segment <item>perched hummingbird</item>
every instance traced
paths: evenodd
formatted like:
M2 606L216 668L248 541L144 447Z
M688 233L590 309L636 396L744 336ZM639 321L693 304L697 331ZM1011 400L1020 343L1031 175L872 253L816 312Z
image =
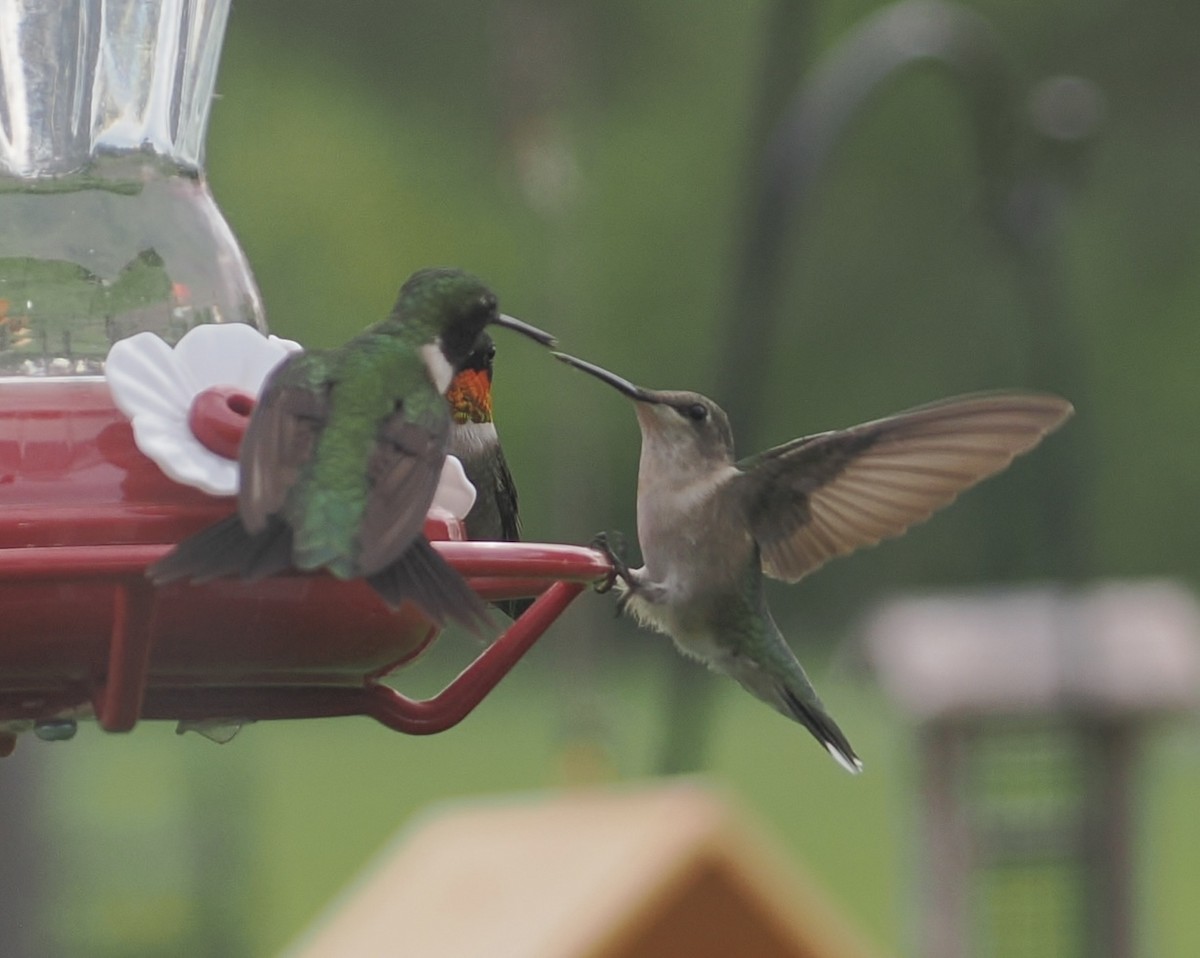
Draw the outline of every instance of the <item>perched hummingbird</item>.
M323 568L341 579L363 577L393 608L408 598L440 624L450 617L472 627L486 623L485 604L422 535L423 524L438 483L449 440L452 419L444 395L486 325L505 326L548 346L554 341L548 334L499 312L496 296L479 280L456 269L438 268L417 271L403 284L390 316L335 350L294 352L267 377L238 453L241 475L237 513L185 540L146 573L157 584L183 579L202 580L235 573L250 581L294 568L307 571Z
M477 493L475 503L463 521L470 539L488 541L517 541L519 537L518 499L516 488L504 455L493 419L491 391L496 347L492 338L486 331L481 333L471 353L462 364L447 393L453 422L450 433L448 452L458 458Z
M1030 449L1074 412L1070 403L1054 395L1021 392L969 395L922 406L865 424L797 439L738 462L734 460L733 435L726 415L712 400L693 392L645 390L604 369L557 352L555 357L598 378L633 400L642 435L637 501L638 534L644 565L631 570L602 535L596 544L609 553L624 593L620 602L641 624L670 635L681 650L738 681L747 691L806 727L844 768L857 773L863 766L842 731L828 713L767 609L762 575L794 583L830 559L903 532Z
M453 421L450 434L448 452L459 459L469 480L476 490L476 499L464 522L469 539L481 541L519 541L520 535L517 490L503 451L493 419L491 394L496 346L486 329L480 335L471 353L462 364L447 393ZM533 600L508 600L497 603L498 608L515 619Z

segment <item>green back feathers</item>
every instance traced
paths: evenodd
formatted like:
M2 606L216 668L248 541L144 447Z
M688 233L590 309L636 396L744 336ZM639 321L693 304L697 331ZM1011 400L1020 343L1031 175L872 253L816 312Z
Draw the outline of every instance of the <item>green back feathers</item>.
M343 347L329 370L327 382L337 385L330 393L329 422L318 438L314 454L293 493L288 512L295 531L295 550L300 567L315 568L326 564L334 574L348 577L358 574L351 557L357 554L357 540L372 481L370 467L382 423L402 408L404 418L436 432L443 430L442 420L449 420L445 403L429 381L420 353L394 336L367 333Z

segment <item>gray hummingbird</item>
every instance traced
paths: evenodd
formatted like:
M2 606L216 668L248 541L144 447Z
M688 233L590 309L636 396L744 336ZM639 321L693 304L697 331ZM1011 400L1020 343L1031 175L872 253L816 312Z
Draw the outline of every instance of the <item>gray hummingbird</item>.
M846 737L829 714L770 614L763 591L763 576L796 583L830 559L900 534L1033 447L1074 412L1070 403L1054 395L1026 392L967 395L929 404L857 426L803 437L736 462L730 422L718 404L695 392L645 390L600 367L557 352L555 357L604 381L634 401L642 438L637 497L638 537L644 565L630 569L605 535L595 543L609 554L622 595L619 605L644 626L670 635L680 650L739 682L742 687L784 715L802 724L846 770L857 774L863 766Z
M391 607L412 599L439 625L450 617L474 629L486 623L486 605L422 535L423 524L438 484L449 441L451 414L444 395L486 325L505 326L548 346L554 341L548 334L499 312L496 295L478 279L454 268L418 270L404 283L390 315L335 350L294 352L267 377L239 450L240 480L236 513L185 540L146 572L157 585L181 579L200 581L232 574L251 581L290 569L327 571L340 579L364 578Z
M496 349L495 341L486 330L480 334L473 350L461 366L446 394L453 420L447 451L459 459L469 480L476 490L476 499L464 522L468 538L478 541L520 541L520 527L517 489L500 442L493 417L492 387ZM497 601L497 607L511 618L516 618L533 602L530 598Z

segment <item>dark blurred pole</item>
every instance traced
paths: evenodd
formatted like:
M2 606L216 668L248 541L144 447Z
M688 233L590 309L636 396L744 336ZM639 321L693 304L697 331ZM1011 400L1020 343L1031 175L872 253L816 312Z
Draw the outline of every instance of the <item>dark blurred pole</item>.
M920 821L921 837L929 858L946 864L941 870L927 869L923 875L924 883L919 892L924 912L934 917L923 925L922 955L926 958L960 958L967 954L970 937L970 909L972 889L961 877L969 875L976 855L967 809L961 799L965 791L967 756L971 747L971 729L964 724L933 723L921 726L919 750L921 793Z
M1132 958L1136 954L1134 913L1136 864L1134 850L1134 799L1140 728L1128 721L1111 720L1085 725L1081 731L1090 753L1087 767L1092 780L1086 790L1087 802L1083 827L1083 877L1089 887L1084 899L1089 909L1081 923L1085 939L1081 953L1096 958Z
M543 277L538 315L571 316L575 266L570 236L578 197L579 174L569 122L570 102L580 84L582 58L588 44L580 41L590 33L582 19L586 7L549 0L516 0L498 6L493 14L495 90L498 100L499 134L506 160L528 207L537 214L545 233L545 257L535 270ZM559 776L572 784L608 776L613 723L610 716L619 705L604 697L599 677L611 634L612 608L606 603L581 603L570 611L571 641L546 646L559 705L554 711L561 746ZM602 454L589 430L556 430L540 439L551 526L568 540L585 541L610 521L612 502L602 503L580 496L580 490L596 487L596 458ZM589 412L584 389L557 394L555 403L566 423L587 423Z
M757 173L762 154L788 101L796 90L810 61L805 40L811 33L814 4L809 0L776 0L767 11L764 27L765 41L757 102L752 106L753 112L749 134L750 151L747 156L748 175L746 181L749 186L744 204L745 216L744 233L752 232Z
M1102 122L1103 104L1098 88L1079 77L1053 77L1035 86L1027 103L1029 155L1020 172L999 197L1002 205L992 211L992 221L1002 239L1025 308L1027 380L1036 386L1052 386L1074 402L1079 414L1023 471L1028 503L1037 520L1030 532L1037 537L1027 570L1028 575L1080 582L1095 570L1090 566L1090 531L1083 516L1094 460L1089 451L1094 448L1085 363L1086 354L1067 295L1062 258L1063 217L1066 204L1084 175L1090 148Z
M744 220L739 234L748 237L760 233L761 202L758 177L763 155L780 115L801 80L807 64L804 41L809 36L813 7L811 0L776 0L768 9L764 29L765 44L757 96L748 133L750 149L747 159L749 189L743 200ZM718 683L699 670L696 663L680 655L672 648L666 659L667 700L665 710L668 719L657 767L659 774L674 774L696 770L702 763L712 727ZM722 377L715 395L731 413L731 400L748 384L728 375L729 367L722 367L717 374ZM744 435L754 421L737 413L733 418ZM763 396L757 395L754 408L761 409Z
M736 256L738 261L726 310L718 394L741 435L753 446L758 439L753 430L766 407L763 377L782 317L779 292L789 252L795 259L797 237L818 184L848 128L886 84L913 66L931 65L949 73L964 96L975 133L982 187L988 208L1001 208L1016 164L1016 121L1015 85L1001 56L994 33L983 19L968 10L936 0L911 0L888 7L867 19L825 55L791 99L763 146L752 178L756 192Z
M12 756L0 760L0 954L8 958L51 958L58 953L47 941L47 929L42 920L45 913L42 906L46 895L46 848L42 841L42 824L38 812L45 797L39 795L40 766L36 753L36 743L21 741Z
M193 918L187 953L208 958L247 958L253 954L252 931L255 918L254 897L246 892L255 862L256 847L255 816L251 813L258 776L247 751L238 748L240 741L224 746L196 741L191 734L177 744L179 748L221 749L220 757L211 764L194 761L185 767L183 790L191 851L192 871L198 892L193 907Z

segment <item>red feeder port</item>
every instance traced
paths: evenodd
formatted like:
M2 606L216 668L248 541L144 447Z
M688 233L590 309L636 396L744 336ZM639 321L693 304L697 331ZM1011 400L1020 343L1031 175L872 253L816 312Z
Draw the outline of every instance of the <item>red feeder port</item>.
M6 622L0 637L0 756L12 750L11 728L91 711L106 731L129 731L139 719L276 719L366 714L399 731L422 735L443 730L462 720L512 667L586 585L611 573L609 562L595 550L558 544L464 542L460 523L427 520L425 533L486 600L539 594L538 600L440 694L415 702L380 683L380 677L418 656L438 632L414 605L392 611L362 582L343 582L326 575L287 575L252 584L232 579L154 588L143 571L186 536L232 512L233 499L213 497L169 479L137 449L128 420L112 403L106 381L94 379L4 381L0 386L0 603ZM236 400L226 407L244 416Z

